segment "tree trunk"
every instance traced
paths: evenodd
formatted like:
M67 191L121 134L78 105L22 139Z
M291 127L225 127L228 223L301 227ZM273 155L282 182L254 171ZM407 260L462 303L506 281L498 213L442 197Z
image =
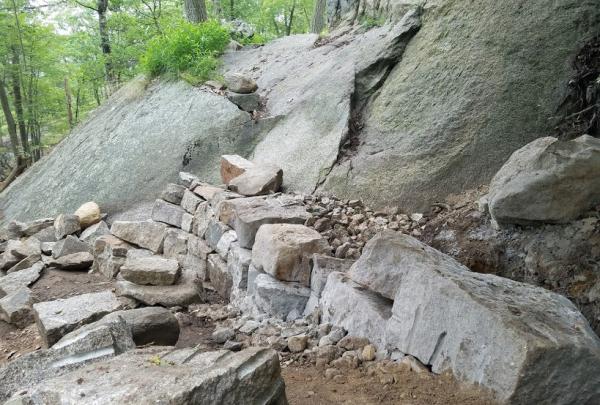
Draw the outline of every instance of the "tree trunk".
M233 21L235 17L234 14L234 0L230 0L230 20Z
M107 22L108 0L98 0L96 10L98 15L100 43L101 48L105 61L104 60L106 79L109 85L109 88L112 92L112 86L116 84L111 57L111 49L108 30Z
M286 34L287 36L291 35L292 28L294 16L294 14L296 6L296 0L293 1L292 7L290 11L290 15L287 23L286 30Z
M19 133L21 140L21 144L25 152L29 152L29 143L25 120L23 105L23 99L21 91L20 73L19 64L19 56L16 47L12 47L12 62L11 77L15 111L16 114Z
M16 164L12 171L2 183L0 183L0 192L4 190L15 178L25 170L27 163L23 150L19 142L19 138L17 134L17 126L12 115L4 82L0 77L0 102L7 124L11 146L15 159Z
M198 23L203 22L207 20L207 12L206 7L205 0L184 0L185 15L187 20L192 23Z
M311 32L314 33L319 34L323 31L325 27L326 7L326 0L315 0L315 3L313 17L311 24Z
M222 9L221 0L212 0L213 10L214 14L218 17L217 18L222 16Z
M67 119L70 130L71 129L73 128L73 120L72 103L72 99L67 76L66 78L65 76L64 83L64 88L66 101Z

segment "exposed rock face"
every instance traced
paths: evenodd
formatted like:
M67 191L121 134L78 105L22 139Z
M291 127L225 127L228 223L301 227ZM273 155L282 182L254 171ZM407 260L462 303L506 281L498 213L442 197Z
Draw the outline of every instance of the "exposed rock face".
M583 136L572 141L561 142L551 137L541 138L516 151L495 176L490 185L490 192L488 196L490 213L495 220L500 223L565 222L576 218L600 203L600 140L589 136Z
M287 404L277 353L268 349L254 348L245 350L235 354L227 351L205 352L193 348L174 350L162 348L140 349L126 353L113 361L103 362L101 368L93 365L47 381L30 390L20 398L23 402L33 404L48 404L47 398L53 398L52 403L75 402L82 404L142 403L156 402L176 405L193 404L233 404L248 405L260 403L279 405ZM148 362L149 357L159 359L159 365ZM82 381L74 385L73 381Z

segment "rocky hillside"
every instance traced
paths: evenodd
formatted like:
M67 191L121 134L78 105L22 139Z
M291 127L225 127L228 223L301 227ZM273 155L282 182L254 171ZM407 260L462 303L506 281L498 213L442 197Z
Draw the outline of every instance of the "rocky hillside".
M398 205L412 209L423 208L453 192L486 183L513 151L534 139L551 133L573 73L572 60L584 43L599 33L600 10L595 0L548 0L492 2L482 0L414 1L396 0L384 3L358 2L330 2L329 11L338 21L338 28L322 39L312 35L287 37L258 48L245 49L225 55L224 72L241 72L257 80L262 105L250 107L253 113L244 112L215 89L191 87L183 83L133 83L119 91L45 159L22 176L0 198L0 208L7 219L30 219L73 209L91 197L113 214L143 200L150 201L153 194L175 178L179 170L190 170L208 180L216 180L215 164L221 153L235 153L280 165L286 173L285 187L304 192L332 192L342 197L361 198L373 206Z

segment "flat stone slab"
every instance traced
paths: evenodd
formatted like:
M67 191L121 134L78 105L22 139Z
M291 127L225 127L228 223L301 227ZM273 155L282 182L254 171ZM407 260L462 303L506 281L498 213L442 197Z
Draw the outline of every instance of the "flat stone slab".
M34 322L31 306L33 303L32 291L25 287L21 287L0 299L0 319L12 324L20 328L23 328Z
M148 286L138 285L125 280L119 280L116 284L116 293L120 296L132 298L145 304L150 306L159 305L167 307L182 306L187 306L191 304L201 302L197 286L191 283L185 283L167 286Z
M89 244L72 235L68 235L66 238L59 241L53 246L52 253L52 257L56 259L72 254L76 253L85 252L91 252L91 248Z
M95 241L101 236L110 234L110 230L108 226L105 221L101 221L95 224L94 224L87 228L82 232L80 236L80 240L85 242L89 244L90 246L94 246Z
M194 348L178 349L162 348L139 349L125 353L117 358L90 365L53 379L47 380L14 399L30 404L47 404L45 398L54 398L57 403L76 402L80 404L117 404L128 403L143 404L150 403L178 405L191 404L230 404L245 405L264 404L287 405L284 382L280 375L280 367L277 353L271 349L251 348L235 353L229 351L205 352Z
M23 287L27 287L29 286L39 279L45 266L42 262L38 262L31 267L27 269L11 273L3 277L0 277L0 298L13 292Z
M120 318L124 320L129 328L133 339L137 346L149 345L150 344L162 346L174 346L177 342L179 338L180 330L179 322L173 313L166 308L160 307L145 307L127 310L117 311L107 315L98 322L113 322Z
M21 260L16 264L7 270L8 275L9 274L21 271L30 268L35 264L41 261L42 258L40 254L34 254L32 255L27 257Z
M160 222L174 226L180 228L182 221L182 217L185 212L181 206L173 204L160 199L156 199L153 207L151 219L157 222Z
M35 320L41 337L45 347L50 347L59 340L63 336L82 325L94 322L109 313L126 308L126 306L112 291L103 291L103 292L84 294L64 299L37 303L33 305Z
M65 236L73 234L80 231L81 227L79 217L73 214L60 214L55 218L54 223L55 234L56 240L59 240L65 237Z
M263 312L286 321L289 314L293 312L299 314L303 313L308 299L310 295L310 289L298 283L279 281L267 274L258 274L254 281L254 295L256 306Z
M91 268L94 262L94 258L92 254L86 251L87 252L82 252L70 254L66 255L54 260L50 260L47 262L48 266L62 270L71 271L85 271Z
M90 363L114 356L135 348L129 329L121 318L118 322L111 322L73 336L67 341L63 341L50 349L40 350L26 354L13 360L0 369L0 402L4 403L13 394L27 390L45 380L56 377Z
M111 227L111 233L121 239L143 248L149 249L156 253L160 253L162 250L167 226L162 223L149 221L115 221Z
M128 258L120 269L120 274L126 280L141 285L171 285L175 283L180 273L180 267L178 261L173 259L168 259L157 256L144 257Z
M258 164L253 167L248 169L242 174L229 182L228 187L233 191L245 196L255 196L278 192L282 186L283 180L283 172L280 167L273 165Z
M236 232L241 247L249 249L252 249L254 242L256 233L261 225L268 224L282 223L303 224L310 216L301 201L283 196L272 198L260 197L233 199L225 201L220 204L218 213L220 220L232 227Z
M173 204L180 204L183 196L184 191L186 190L186 186L170 183L169 182L159 197L163 200Z

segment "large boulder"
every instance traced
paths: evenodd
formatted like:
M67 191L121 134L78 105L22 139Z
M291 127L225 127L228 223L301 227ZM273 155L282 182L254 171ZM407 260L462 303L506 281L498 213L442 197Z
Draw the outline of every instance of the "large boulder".
M74 213L79 219L81 229L85 229L92 225L98 223L101 219L101 213L100 208L97 203L92 201L82 204Z
M47 398L52 398L58 403L76 402L80 404L151 403L166 403L174 405L195 404L233 404L246 405L262 403L276 405L287 405L284 382L280 375L279 359L275 351L262 348L252 348L236 353L227 351L205 352L198 348L174 349L164 348L140 349L122 354L117 358L77 370L62 376L48 380L12 399L21 403L36 404L47 404Z
M585 318L569 300L562 296L540 288L491 275L474 273L450 258L409 236L386 231L365 247L363 257L351 269L349 276L371 292L394 303L386 326L385 341L386 349L413 355L437 373L449 371L463 380L479 384L494 391L500 400L507 403L524 404L544 402L556 404L593 403L600 401L600 339L594 334ZM337 273L332 273L323 293L323 299L328 296L329 282Z
M511 223L526 224L537 222L564 222L575 219L600 203L600 139L589 136L583 136L571 141L562 142L555 138L549 137L541 138L516 151L504 165L492 180L488 197L489 209L492 216L499 224Z

